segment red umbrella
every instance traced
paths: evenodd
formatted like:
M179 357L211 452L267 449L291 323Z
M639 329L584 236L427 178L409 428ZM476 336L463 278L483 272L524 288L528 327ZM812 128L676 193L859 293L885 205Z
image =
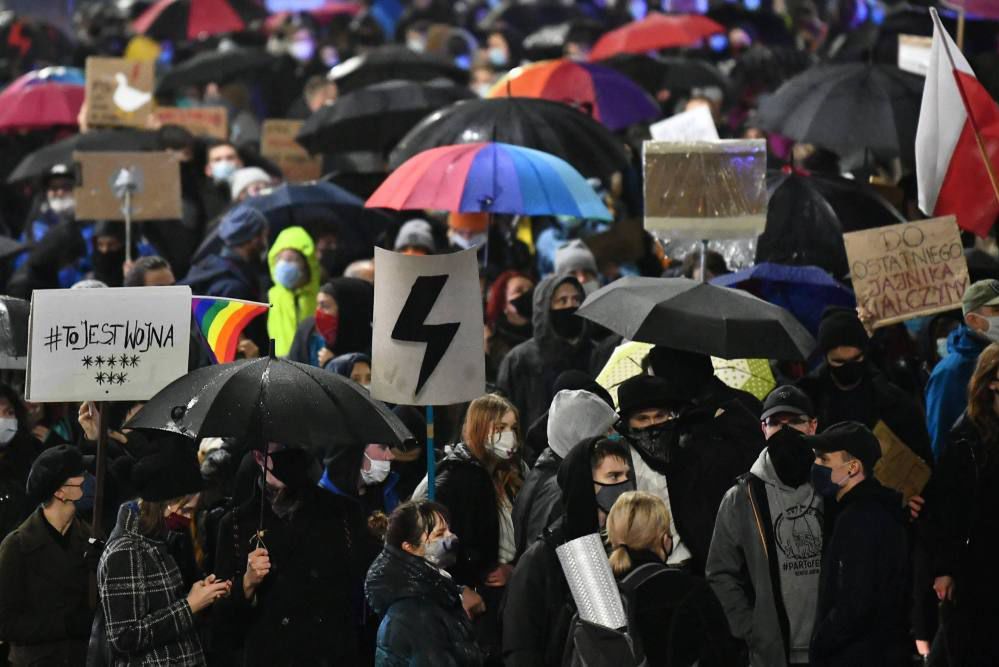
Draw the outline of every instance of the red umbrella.
M154 39L180 41L246 30L251 21L265 18L268 12L254 0L158 0L134 21L132 27L137 33L146 35Z
M725 31L724 27L713 20L700 15L666 15L654 13L641 20L632 22L605 34L597 41L590 53L590 59L595 61L611 57L621 53L640 53L668 48L689 46L713 34Z
M36 82L26 86L15 82L0 94L0 131L29 130L46 128L59 125L77 125L77 118L84 99L85 89L80 85L52 82Z

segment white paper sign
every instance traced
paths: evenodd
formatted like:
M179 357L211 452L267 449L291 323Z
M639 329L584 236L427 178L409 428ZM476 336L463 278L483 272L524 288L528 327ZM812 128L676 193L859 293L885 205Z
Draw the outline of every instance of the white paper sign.
M649 128L653 140L662 141L690 142L705 141L719 141L719 136L710 111L706 106L698 106L691 110L682 112L653 124Z
M482 395L485 390L485 370L483 340L483 317L475 250L432 256L410 256L375 248L376 277L375 281L371 395L379 400L406 405L443 405L464 402Z
M901 70L922 76L926 76L929 67L932 42L932 37L901 34L898 38L898 66Z
M190 340L191 292L189 286L164 287L37 290L33 293L30 316L26 399L37 402L147 400L168 384L187 372Z

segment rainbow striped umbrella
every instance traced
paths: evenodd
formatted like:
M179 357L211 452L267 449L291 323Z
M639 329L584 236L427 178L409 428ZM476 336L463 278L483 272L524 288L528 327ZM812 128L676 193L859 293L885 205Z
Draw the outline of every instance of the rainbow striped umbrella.
M405 210L421 209L530 215L562 215L580 218L612 220L611 214L592 188L575 169L562 159L538 150L497 142L483 142L436 147L413 156L394 171L366 202L366 206Z

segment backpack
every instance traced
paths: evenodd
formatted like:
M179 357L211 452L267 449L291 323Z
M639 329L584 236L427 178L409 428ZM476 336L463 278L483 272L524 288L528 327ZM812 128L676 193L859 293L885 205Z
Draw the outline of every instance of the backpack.
M635 592L646 582L659 573L667 571L662 564L646 563L632 570L618 584L627 620L627 627L619 629L612 629L586 621L575 614L571 621L563 654L562 667L647 667L648 663L637 630Z

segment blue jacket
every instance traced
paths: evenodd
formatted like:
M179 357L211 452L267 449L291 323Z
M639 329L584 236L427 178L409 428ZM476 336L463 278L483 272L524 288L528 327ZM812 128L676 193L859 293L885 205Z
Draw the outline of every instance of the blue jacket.
M947 342L948 354L935 366L927 384L925 396L927 427L930 436L934 460L939 461L948 441L950 430L967 406L967 388L972 376L978 357L988 342L971 331L966 325L963 324L949 334Z
M188 274L180 284L190 286L195 295L242 299L253 301L262 301L261 279L247 262L227 249L217 255L209 255L192 267Z

